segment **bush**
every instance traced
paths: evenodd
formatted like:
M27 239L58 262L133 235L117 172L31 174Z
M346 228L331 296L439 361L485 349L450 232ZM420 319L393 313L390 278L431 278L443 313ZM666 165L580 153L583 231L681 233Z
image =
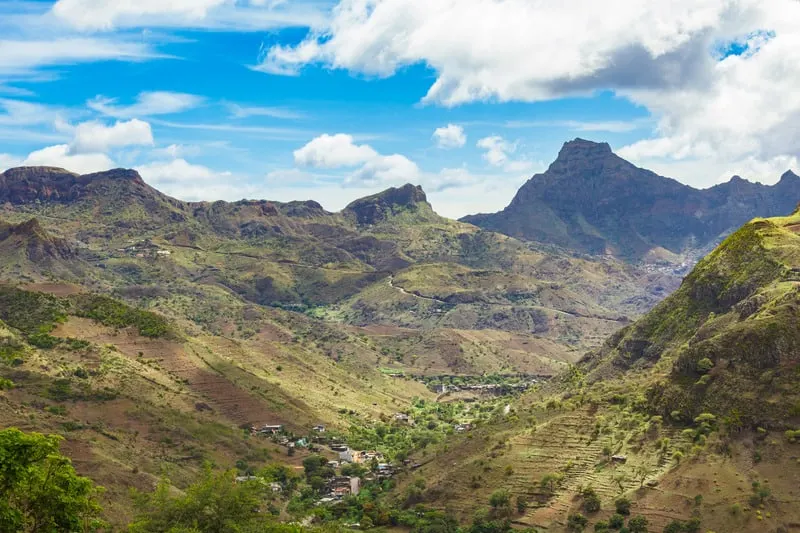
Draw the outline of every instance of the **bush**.
M594 513L600 510L601 506L601 502L599 497L593 488L589 487L583 491L582 495L584 499L583 504L583 509L588 513Z
M696 368L698 372L702 373L706 373L710 371L714 366L714 364L712 360L706 357L698 361Z
M628 498L621 497L615 500L615 509L617 514L626 516L630 514L631 502Z
M504 489L498 489L491 494L489 499L489 503L493 508L508 507L510 503L510 495L508 491Z
M135 326L142 336L154 338L166 336L171 331L167 320L163 317L154 313L131 307L121 302L104 296L90 295L75 296L75 315L93 319L107 326L121 328Z
M27 340L29 344L42 349L51 349L56 347L62 340L46 333L38 333L29 336Z
M631 533L647 533L648 529L648 520L643 516L639 515L630 519L628 522L628 528Z
M609 528L617 530L623 527L625 522L625 517L622 515L617 513L612 515L609 519Z
M588 520L585 516L580 513L573 513L568 516L567 525L568 531L572 532L579 533L583 532L588 524Z
M609 523L606 521L601 520L594 524L594 531L597 532L607 532L609 529Z

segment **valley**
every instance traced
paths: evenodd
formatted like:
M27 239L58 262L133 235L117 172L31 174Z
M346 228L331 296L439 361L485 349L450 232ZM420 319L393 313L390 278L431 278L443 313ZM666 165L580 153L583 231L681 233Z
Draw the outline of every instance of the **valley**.
M620 237L635 248L583 246L584 236L551 239L477 219L458 222L437 215L420 186L405 185L354 201L339 213L328 212L315 202L183 202L160 193L130 169L81 176L59 168L25 167L0 173L0 418L4 427L63 436L61 449L80 474L106 489L98 498L111 531L150 520L138 501L170 506L168 495L225 494L234 485L240 498L254 497L275 521L268 527L343 528L486 533L529 531L634 530L646 521L652 531L757 531L764 524L791 532L797 463L792 449L798 425L796 374L797 215L746 221L752 209L778 216L784 204L754 204L703 230L704 241L659 242L656 233ZM618 185L608 169L669 189L653 202L678 202L662 178L628 166L602 146L578 140L566 144L550 171L594 180L614 193Z

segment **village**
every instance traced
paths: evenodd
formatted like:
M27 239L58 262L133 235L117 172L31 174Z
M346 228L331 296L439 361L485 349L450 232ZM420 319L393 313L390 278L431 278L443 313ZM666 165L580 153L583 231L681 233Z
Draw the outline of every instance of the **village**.
M286 449L287 455L293 456L300 450L326 458L327 460L320 470L327 474L324 478L324 485L319 492L318 505L329 505L341 501L348 496L357 496L365 484L378 483L389 480L402 471L413 470L421 465L407 458L396 462L390 462L384 454L376 450L353 449L342 437L332 435L323 424L314 425L307 436L298 436L287 430L284 425L267 423L262 425L253 425L248 428L253 437L265 438ZM396 413L390 417L394 424L414 426L415 422L407 413ZM464 433L473 430L473 423L452 423L452 431L456 433ZM282 484L273 482L270 486L273 492L280 493L283 489ZM241 482L257 479L253 476L240 476L235 479Z

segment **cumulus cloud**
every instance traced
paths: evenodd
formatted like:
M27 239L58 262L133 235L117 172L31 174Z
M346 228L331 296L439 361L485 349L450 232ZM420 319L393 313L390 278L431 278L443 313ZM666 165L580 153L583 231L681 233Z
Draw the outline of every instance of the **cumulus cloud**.
M73 140L69 147L71 152L76 154L97 153L103 153L112 148L131 146L146 146L153 145L154 141L150 125L146 122L136 119L128 121L118 121L110 126L98 121L91 121L82 123L75 127Z
M497 166L503 166L508 162L510 153L516 152L516 145L507 141L499 136L490 136L478 140L476 146L487 151L482 156L490 165Z
M48 147L32 152L22 162L22 166L49 166L60 167L81 174L97 172L107 170L116 166L114 162L107 155L99 153L72 153L68 144L61 144Z
M477 100L540 100L604 87L611 82L620 86L680 83L679 75L697 68L691 55L707 43L711 32L731 28L743 9L759 5L755 0L667 0L659 3L646 0L612 0L600 3L588 0L536 3L525 0L438 0L427 2L408 0L340 0L327 27L314 32L297 46L273 46L261 64L272 72L295 72L305 64L316 63L372 75L390 76L408 64L424 63L437 72L437 78L424 99L451 105Z
M293 153L295 163L300 166L307 166L319 168L329 168L350 167L370 161L379 155L373 148L366 144L356 145L351 135L339 133L334 135L324 134L315 138Z
M386 156L379 155L369 160L360 168L346 178L345 184L349 185L378 186L419 181L420 175L420 169L414 162L402 155L394 154Z
M438 147L443 148L456 148L464 146L466 142L466 136L463 127L453 124L449 124L446 126L437 128L433 134L433 138L436 142Z
M180 113L195 108L203 103L204 98L193 94L164 91L141 92L137 97L135 103L128 105L119 105L117 99L107 98L102 96L98 96L87 102L87 107L103 114L118 118L129 118Z
M390 76L409 65L423 64L435 72L435 80L421 100L451 106L477 101L537 101L573 96L588 96L607 89L649 110L657 123L652 137L624 148L621 153L641 165L694 164L695 169L741 168L745 170L774 167L799 155L800 131L796 126L800 113L800 2L793 0L611 0L607 2L568 0L541 4L524 0L436 0L424 3L411 0L340 0L326 26L314 30L297 46L273 46L264 56L260 69L271 73L296 74L306 65L315 64L379 77ZM631 132L630 123L574 123L563 126L590 131ZM713 172L700 180L694 185L709 185L717 178ZM487 156L499 162L506 151L491 151Z
M356 145L351 135L339 133L334 135L324 134L315 138L294 153L295 164L299 166L333 169L345 167L350 168L359 167L345 177L344 184L350 186L367 186L409 182L417 179L421 173L416 163L401 154L383 155L367 144Z
M137 169L144 179L153 186L164 186L189 183L196 184L203 182L212 181L225 176L230 176L230 173L222 173L216 172L207 167L200 165L192 164L181 158L177 158L169 161L161 161L153 162L138 166Z

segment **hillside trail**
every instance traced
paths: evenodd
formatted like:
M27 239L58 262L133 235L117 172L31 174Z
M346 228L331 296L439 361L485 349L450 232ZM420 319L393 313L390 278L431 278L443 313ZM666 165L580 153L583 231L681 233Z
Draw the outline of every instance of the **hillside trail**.
M395 285L394 280L394 276L390 275L388 278L388 282L389 286L396 290L405 295L411 296L419 299L433 302L443 304L448 303L442 300L431 297L421 295L415 292L408 291L401 286Z

